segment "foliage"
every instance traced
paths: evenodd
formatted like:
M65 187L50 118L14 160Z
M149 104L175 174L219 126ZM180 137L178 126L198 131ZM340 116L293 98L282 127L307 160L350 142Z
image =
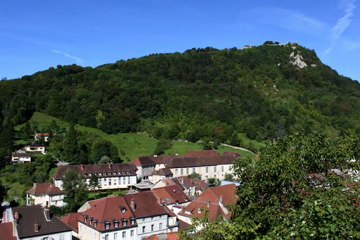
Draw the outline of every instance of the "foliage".
M89 182L89 188L94 191L100 186L99 183L98 177L97 176L93 174L94 175L91 175Z
M35 111L49 114L67 121L89 127L96 127L108 133L146 132L159 139L186 139L192 142L207 138L224 143L238 145L237 134L241 133L252 139L260 141L271 141L292 133L303 131L309 133L316 130L337 135L359 132L360 94L360 84L347 78L340 76L333 70L321 63L315 52L295 44L278 45L273 43L246 49L230 49L218 50L213 48L193 49L181 53L165 54L155 54L140 58L108 64L96 68L73 66L60 66L28 76L16 81L0 81L0 106L2 111L1 122L10 121L15 125L26 122ZM301 54L308 67L303 69L298 69L289 62L289 57L292 52Z
M197 179L201 180L201 175L198 173L194 172L189 175L187 176L191 179Z
M67 207L66 205L68 211L75 211L83 204L87 201L87 188L86 184L80 175L79 175L74 171L67 171L63 179L63 187L65 195L66 196L64 200L67 204Z
M155 155L159 155L164 154L166 150L171 148L172 146L172 141L167 139L160 139L157 144L153 154Z
M338 174L333 173L332 169L342 170L352 167L359 169L357 165L352 165L349 161L352 153L348 153L352 146L349 142L358 141L353 138L331 138L321 134L314 134L310 135L298 135L286 137L267 147L260 153L260 158L255 161L248 161L239 160L236 164L236 172L241 183L237 193L239 197L238 203L232 208L233 218L223 226L222 220L211 223L193 226L203 228L199 233L199 239L228 239L226 233L234 229L241 229L244 225L249 227L251 235L238 236L237 239L359 239L360 228L358 224L360 217L359 201L360 185L350 179Z

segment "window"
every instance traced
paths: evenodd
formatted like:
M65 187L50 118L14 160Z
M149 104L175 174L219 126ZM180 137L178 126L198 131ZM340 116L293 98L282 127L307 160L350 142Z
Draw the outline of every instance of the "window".
M127 220L125 219L121 222L123 223L123 227L127 226Z
M189 168L186 169L187 175L189 175Z
M112 183L111 178L108 179L109 183L109 187Z
M109 240L109 234L107 234L103 237L105 237L105 240Z
M94 220L94 226L96 229L98 221L96 220Z
M208 167L206 167L206 173L208 173Z
M224 166L222 166L221 169L222 172L224 172Z
M105 222L105 228L107 231L110 227L110 223L109 222Z
M131 225L134 225L135 223L135 218L132 218L131 221Z
M142 233L146 232L145 231L145 226L143 226L142 229Z
M159 223L159 228L161 231L162 227L162 223Z
M130 236L134 236L134 230L131 230L130 232Z
M122 234L122 238L126 238L126 231L123 231Z
M128 184L130 184L130 177L128 177Z
M117 221L114 222L114 227L117 228L119 227L119 222Z
M124 213L126 212L126 208L124 207L123 206L121 212Z
M214 166L214 172L216 172L216 166Z
M193 173L197 172L195 170L195 166L193 169Z
M183 175L183 169L181 167L181 175Z
M154 231L154 224L152 224L151 227L151 231Z
M117 233L114 233L114 240L117 240Z

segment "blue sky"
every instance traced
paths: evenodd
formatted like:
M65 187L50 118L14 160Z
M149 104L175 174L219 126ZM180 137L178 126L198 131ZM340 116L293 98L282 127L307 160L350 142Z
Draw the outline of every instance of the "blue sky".
M12 79L47 69L51 66L75 64L93 67L123 59L133 58L155 53L181 52L188 49L209 46L221 49L235 47L241 48L245 45L259 45L268 39L283 43L296 42L308 48L315 50L322 61L344 75L360 81L360 0L305 0L301 1L285 0L263 1L257 0L134 0L106 0L102 1L68 0L57 1L41 0L0 0L0 78Z

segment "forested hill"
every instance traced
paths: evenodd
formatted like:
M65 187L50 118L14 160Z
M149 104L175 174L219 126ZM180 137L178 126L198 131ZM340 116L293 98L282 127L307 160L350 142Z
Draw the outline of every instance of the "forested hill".
M251 139L268 140L296 132L305 132L322 131L331 135L338 135L355 132L360 135L360 83L339 75L335 71L321 63L315 52L295 44L279 45L268 44L239 50L235 48L220 50L211 48L187 50L183 53L157 54L101 66L94 68L85 68L74 65L70 66L60 66L12 81L1 81L0 86L0 101L3 121L11 120L14 125L27 121L35 111L41 112L87 126L99 128L108 133L145 131L158 138L179 138L194 141L205 139L236 143L238 133L244 133Z

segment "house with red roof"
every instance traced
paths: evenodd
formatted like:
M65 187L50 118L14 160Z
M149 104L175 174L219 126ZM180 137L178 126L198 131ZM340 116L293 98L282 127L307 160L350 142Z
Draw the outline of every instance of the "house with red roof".
M34 138L35 141L41 141L48 142L49 140L50 134L48 133L35 133Z
M171 210L173 211L173 206L183 207L184 206L188 205L190 202L190 198L183 192L182 188L178 185L172 185L163 187L159 188L156 188L151 190L155 197L157 198L158 202L166 206Z
M160 203L159 199L150 191L146 191L127 195L123 197L118 197L112 196L100 199L89 201L82 206L78 211L79 216L78 221L78 230L70 220L63 220L73 225L73 229L78 231L79 238L85 240L98 240L106 239L110 240L117 239L142 239L152 235L178 231L179 222L175 214L170 211L167 207Z
M228 185L210 188L206 190L198 197L185 207L184 207L178 215L179 219L189 224L193 224L193 219L202 219L206 217L210 221L214 221L220 217L225 219L229 219L231 217L231 213L229 207L235 204L237 200L236 192L236 188L235 184L230 184Z
M27 191L26 200L27 205L40 205L44 207L54 206L59 207L63 207L64 205L64 196L65 198L64 192L54 185L50 183L34 183L32 188Z
M193 173L200 174L202 180L206 180L210 178L217 178L221 180L225 178L225 174L234 172L233 165L236 159L241 156L237 153L231 153L229 152L221 154L215 151L194 151L182 156L164 156L140 157L132 162L138 169L138 178L145 179L151 178L150 176L154 173L158 174L157 170L168 168L172 173L173 177L187 176ZM157 177L156 180L160 180Z
M34 206L24 206L6 209L5 217L4 218L5 225L0 226L0 239L9 240L13 239L36 240L54 239L55 240L72 240L72 236L71 229L56 217L51 214L49 208L44 208L38 205Z
M45 155L46 153L46 147L44 145L40 144L30 144L32 145L28 145L24 147L25 151L31 153L37 154L41 154Z
M57 172L54 178L54 184L61 189L63 188L63 179L67 171L73 171L81 175L84 179L88 186L90 185L90 180L92 176L96 176L98 180L98 187L94 190L115 189L127 189L136 184L137 182L137 177L136 172L137 170L135 166L131 164L117 163L110 163L108 164L104 164L72 165L64 165L59 167Z

